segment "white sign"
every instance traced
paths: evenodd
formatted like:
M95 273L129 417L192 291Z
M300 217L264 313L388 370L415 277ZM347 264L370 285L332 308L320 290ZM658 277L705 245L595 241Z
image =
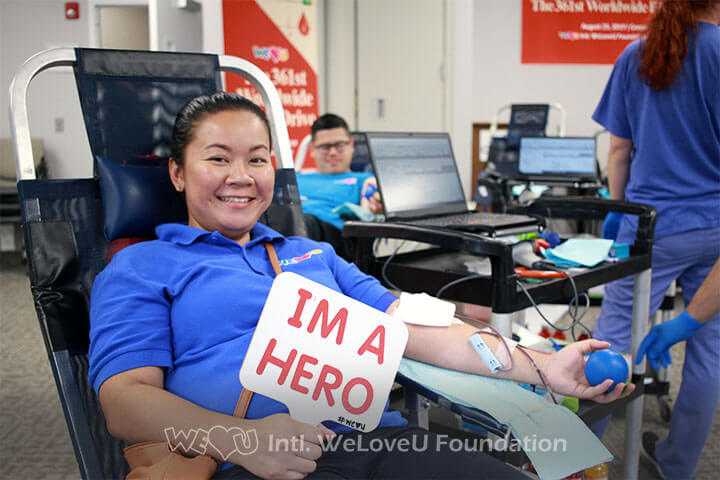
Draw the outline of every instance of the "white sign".
M408 337L407 327L397 319L322 285L290 272L282 272L274 281L239 374L240 380L244 387L284 403L294 419L314 425L326 420L331 420L365 432L373 430L378 424L388 398Z

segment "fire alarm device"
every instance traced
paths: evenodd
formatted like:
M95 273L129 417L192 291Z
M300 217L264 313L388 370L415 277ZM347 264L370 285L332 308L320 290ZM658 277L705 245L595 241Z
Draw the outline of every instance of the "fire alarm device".
M66 19L70 20L74 20L79 18L79 2L65 2L65 15Z

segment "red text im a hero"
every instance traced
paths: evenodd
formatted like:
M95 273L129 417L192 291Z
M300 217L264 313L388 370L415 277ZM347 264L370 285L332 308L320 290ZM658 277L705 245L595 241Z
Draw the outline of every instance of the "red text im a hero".
M371 406L373 398L373 389L371 384L365 377L355 377L345 382L341 370L328 364L322 365L314 385L312 381L315 377L312 366L318 365L319 361L316 357L306 354L298 354L297 349L292 348L286 358L273 355L278 341L273 338L267 345L257 369L257 374L262 375L269 364L281 368L277 381L280 386L291 376L290 389L302 394L309 394L312 387L312 400L318 400L322 394L330 407L335 404L334 390L339 390L341 403L347 412L354 414L362 414ZM340 346L345 340L345 330L348 319L348 310L344 307L339 309L330 322L329 305L327 299L320 299L306 327L308 333L313 334L320 323L319 333L324 340L336 330L334 342ZM382 365L384 360L385 328L379 324L360 345L356 352L358 356L372 354L376 356L378 364ZM301 318L308 300L312 297L312 293L304 289L298 289L298 301L294 315L288 319L288 324L299 329L303 328ZM365 396L360 405L353 405L349 403L350 393L355 388L360 388Z

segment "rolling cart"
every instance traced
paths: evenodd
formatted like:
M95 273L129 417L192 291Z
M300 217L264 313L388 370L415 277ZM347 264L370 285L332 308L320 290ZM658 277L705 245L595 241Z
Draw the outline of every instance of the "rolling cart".
M531 302L517 284L512 252L513 245L501 239L448 229L413 226L399 223L347 222L342 234L357 240L356 263L364 271L382 279L383 274L404 291L435 294L444 288L444 297L453 300L491 307L490 323L503 334L509 336L512 319L516 312L531 306ZM646 333L649 310L651 267L651 255L656 214L654 208L639 204L590 198L541 198L524 208L526 214L576 219L603 218L609 210L639 216L639 224L636 236L628 257L616 263L604 264L572 276L578 291L585 291L594 286L606 283L628 275L635 275L631 351L634 357ZM602 405L581 400L578 415L588 424L594 423L615 409L625 407L627 420L624 462L624 478L631 479L637 478L638 473L643 404L643 382L646 366L644 361L632 367L632 381L637 387L631 396L608 405ZM555 278L525 287L536 303L549 303L573 297L572 283L566 278ZM395 238L423 242L435 246L428 250L378 258L373 255L372 245L375 238ZM493 270L490 275L480 275L467 271L466 262L479 256L488 257Z

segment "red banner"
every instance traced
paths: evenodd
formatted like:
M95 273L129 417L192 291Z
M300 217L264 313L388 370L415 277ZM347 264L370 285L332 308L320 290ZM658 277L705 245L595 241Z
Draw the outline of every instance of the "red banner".
M626 45L645 34L649 19L659 7L661 1L655 0L523 0L522 9L522 52L521 63L526 64L536 63L551 64L613 64Z
M310 1L266 0L223 0L223 14L225 53L245 59L262 69L269 77L277 89L283 105L293 153L304 136L310 133L310 127L318 115L316 66L317 62L317 39L315 31L315 7ZM262 105L258 92L248 82L236 75L227 75L226 90L238 93ZM313 167L312 159L307 159L304 166Z

